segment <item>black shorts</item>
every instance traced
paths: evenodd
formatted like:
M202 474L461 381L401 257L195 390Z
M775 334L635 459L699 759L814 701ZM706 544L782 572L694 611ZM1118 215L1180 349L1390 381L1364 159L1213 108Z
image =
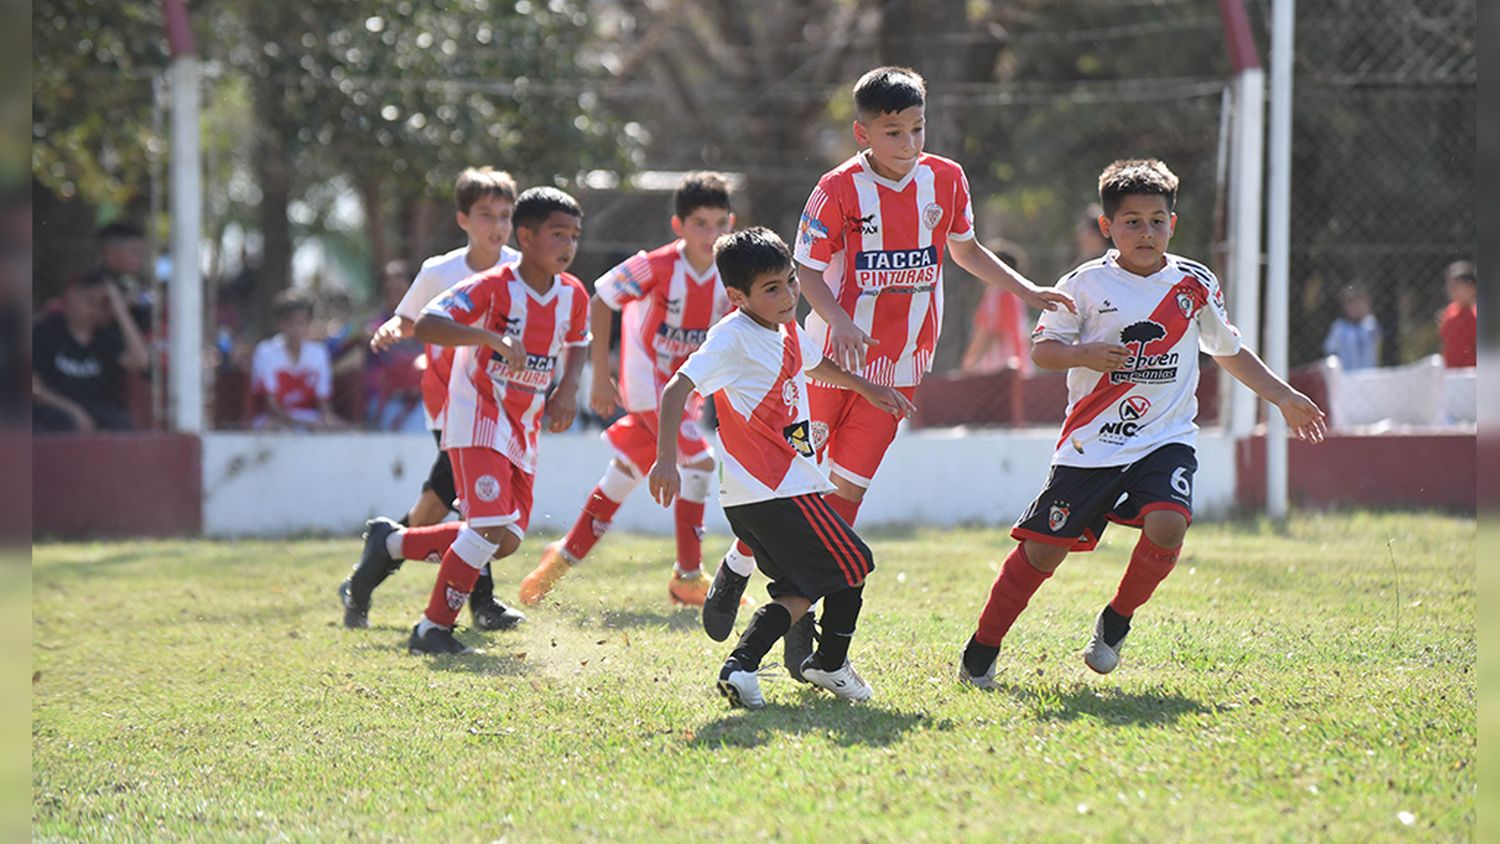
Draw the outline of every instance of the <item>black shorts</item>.
M724 512L736 536L752 549L759 568L771 581L767 588L772 598L795 595L816 601L830 594L861 585L874 567L873 555L867 545L819 495L810 494L723 508Z
M446 451L442 449L442 431L432 431L438 449L438 453L422 486L424 492L430 490L452 511L457 512L455 504L456 492L454 477L450 459Z
M1103 468L1053 467L1045 487L1012 529L1012 538L1068 547L1070 551L1090 551L1095 548L1108 523L1113 522L1140 527L1146 513L1161 509L1177 511L1192 522L1192 483L1198 465L1193 447L1170 442L1129 465Z

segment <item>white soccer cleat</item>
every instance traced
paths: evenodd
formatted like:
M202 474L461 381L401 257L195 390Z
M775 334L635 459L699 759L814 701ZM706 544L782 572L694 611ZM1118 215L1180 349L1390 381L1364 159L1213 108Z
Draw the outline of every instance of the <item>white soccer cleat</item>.
M1126 637L1122 636L1113 647L1106 643L1104 631L1104 617L1102 609L1094 625L1091 639L1083 651L1084 662L1092 670L1100 674L1108 674L1118 667L1120 660L1119 650Z
M807 658L802 665L802 675L806 682L830 692L840 698L856 702L868 701L873 695L873 688L854 670L847 658L839 669L832 671L823 670L818 666L815 655Z
M1001 688L996 679L996 667L998 659L991 662L987 670L982 675L972 675L961 657L959 661L958 678L960 682L986 692L992 692L997 691Z
M731 658L725 661L717 682L717 690L732 706L753 709L762 708L766 703L760 688L757 672L744 670L735 658Z

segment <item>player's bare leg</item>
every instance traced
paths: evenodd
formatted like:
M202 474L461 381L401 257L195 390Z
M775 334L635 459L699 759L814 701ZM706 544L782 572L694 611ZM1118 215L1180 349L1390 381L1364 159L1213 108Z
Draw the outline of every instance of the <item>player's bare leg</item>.
M1091 637L1083 652L1086 665L1097 673L1106 674L1114 670L1120 662L1119 650L1130 630L1133 613L1149 599L1157 586L1175 567L1188 527L1188 520L1184 514L1172 509L1158 509L1145 514L1142 533L1114 597L1096 618Z
M444 502L430 489L424 489L418 498L408 510L403 523L407 526L416 527L436 524L442 521L451 510L450 505Z

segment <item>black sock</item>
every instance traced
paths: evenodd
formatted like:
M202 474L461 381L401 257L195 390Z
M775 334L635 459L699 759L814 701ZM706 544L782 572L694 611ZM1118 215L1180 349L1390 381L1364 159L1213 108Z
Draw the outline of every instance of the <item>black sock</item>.
M469 600L471 607L486 603L493 598L494 590L494 584L489 564L485 564L481 569L479 576L471 591Z
M1103 611L1103 628L1105 644L1112 648L1117 646L1130 630L1130 618L1119 614L1107 604Z
M842 590L824 597L822 616L822 633L816 653L817 663L822 670L831 671L841 668L846 661L849 647L862 605L862 586Z
M999 646L980 645L972 635L965 648L962 659L965 668L970 676L978 677L987 673L997 657L1000 650Z
M786 608L776 603L771 603L762 607L754 614L730 656L738 662L742 669L753 672L759 669L761 660L774 644L785 636L791 625L791 616Z

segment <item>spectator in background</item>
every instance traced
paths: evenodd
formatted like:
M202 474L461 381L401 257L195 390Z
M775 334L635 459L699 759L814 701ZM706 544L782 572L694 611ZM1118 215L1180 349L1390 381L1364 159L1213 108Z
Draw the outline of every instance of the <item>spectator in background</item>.
M259 343L255 350L252 369L252 391L262 407L254 422L256 428L301 430L335 428L344 426L331 409L332 383L332 366L326 345L309 339L314 308L312 302L299 292L287 290L277 294L272 303L272 311L279 333Z
M99 255L97 269L103 271L117 284L138 327L144 332L151 329L152 287L150 280L143 275L147 262L145 238L140 228L130 223L117 221L104 226L95 233Z
M421 369L423 345L413 337L404 337L371 352L365 358L365 391L367 398L366 420L370 427L381 430L406 430L418 432L425 430L425 419L421 411ZM406 261L394 260L385 265L380 289L381 311L368 326L363 340L373 337L384 323L394 318L398 307L408 289L412 275Z
M1477 319L1477 280L1474 262L1460 259L1447 267L1445 285L1449 303L1439 316L1439 333L1442 345L1442 354L1445 366L1451 368L1476 367Z
M964 374L984 374L1009 369L1019 369L1023 375L1029 375L1032 369L1030 354L1030 319L1026 306L1015 296L998 287L986 286L973 316L970 340L961 365ZM1021 274L1026 272L1023 256L1014 244L1001 242L992 247L998 258Z
M1337 358L1342 369L1350 371L1379 367L1382 333L1378 322L1372 312L1370 298L1363 286L1356 284L1344 285L1338 294L1342 313L1331 325L1324 343L1324 353Z
M1071 266L1075 267L1101 257L1111 246L1111 242L1102 232L1099 221L1102 214L1102 207L1097 203L1089 203L1082 211L1075 227L1075 244L1076 254Z
M89 272L65 292L62 310L45 315L33 329L33 428L39 432L110 430L128 430L133 427L125 402L127 372L144 370L149 362L148 349L113 275L102 266Z

